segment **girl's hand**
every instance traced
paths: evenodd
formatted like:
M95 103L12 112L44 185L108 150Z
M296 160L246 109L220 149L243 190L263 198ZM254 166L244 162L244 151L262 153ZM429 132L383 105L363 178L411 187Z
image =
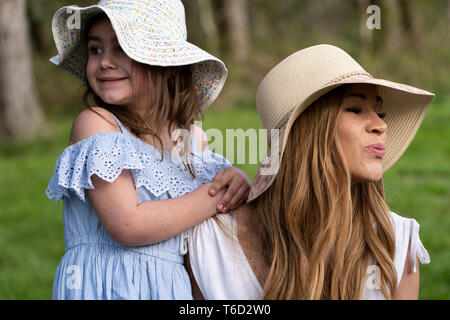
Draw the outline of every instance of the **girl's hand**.
M212 185L208 192L210 196L215 196L218 192L224 188L228 188L220 201L217 204L216 208L219 213L224 213L237 207L247 198L250 188L251 181L244 172L237 168L231 166L223 169L218 172L212 181Z

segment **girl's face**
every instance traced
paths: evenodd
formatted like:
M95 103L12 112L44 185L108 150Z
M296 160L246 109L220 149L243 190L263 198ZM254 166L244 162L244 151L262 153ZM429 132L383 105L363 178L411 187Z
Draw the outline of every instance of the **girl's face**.
M129 105L132 101L133 92L132 83L132 60L122 51L109 19L105 17L93 25L88 34L88 59L86 71L89 84L97 96L99 96L105 103L123 106Z
M358 182L377 181L381 179L383 170L382 161L385 151L386 134L387 126L383 119L385 115L382 112L382 99L377 95L375 86L366 84L349 85L346 89L341 107L341 112L338 119L338 133L340 141L353 181Z

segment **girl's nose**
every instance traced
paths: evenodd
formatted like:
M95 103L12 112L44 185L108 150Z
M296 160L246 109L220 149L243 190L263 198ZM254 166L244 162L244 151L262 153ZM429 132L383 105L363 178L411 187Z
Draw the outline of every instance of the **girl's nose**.
M100 62L102 70L103 69L114 69L116 65L115 64L114 59L112 55L109 51L110 50L105 50L103 54Z

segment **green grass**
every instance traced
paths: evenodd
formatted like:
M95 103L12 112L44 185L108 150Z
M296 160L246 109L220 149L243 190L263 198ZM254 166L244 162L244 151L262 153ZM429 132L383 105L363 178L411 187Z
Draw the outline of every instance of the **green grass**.
M401 215L416 219L421 226L420 232L421 240L430 255L431 264L421 266L421 298L428 299L450 299L450 293L450 158L450 100L438 101L433 103L423 123L411 145L399 161L385 175L385 186L388 203L393 211Z
M58 263L64 252L62 213L62 203L55 205L54 201L49 200L44 193L54 168L57 157L67 144L71 120L57 118L49 121L53 132L52 137L41 138L26 142L4 142L0 144L0 299L47 299L51 297L53 278ZM421 299L450 299L450 293L450 194L450 100L435 101L410 147L396 165L385 174L385 183L388 203L392 210L404 216L416 219L421 224L420 236L431 257L431 264L421 267ZM256 110L248 108L234 108L226 110L217 110L212 108L205 113L205 119L201 126L208 133L209 128L240 128L245 129L262 127ZM257 164L238 164L252 179L256 171Z

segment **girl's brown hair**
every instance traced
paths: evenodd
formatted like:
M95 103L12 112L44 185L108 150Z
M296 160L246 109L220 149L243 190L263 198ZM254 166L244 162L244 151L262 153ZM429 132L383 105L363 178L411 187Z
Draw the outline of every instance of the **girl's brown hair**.
M343 96L344 87L339 87L316 101L296 120L291 130L276 179L269 189L251 203L262 223L262 252L269 268L268 276L264 286L263 299L361 299L370 258L374 258L381 271L381 289L386 298L390 298L394 295L396 287L396 273L393 262L395 251L394 233L389 216L389 211L384 199L383 182L352 183L351 178L337 134L337 121Z
M113 114L135 135L140 138L149 135L153 137L163 149L163 143L160 136L165 125L170 137L174 129L182 129L180 138L183 142L183 161L192 176L195 177L195 171L189 158L191 154L191 140L188 134L191 125L197 115L202 113L197 99L190 65L169 67L153 66L142 64L133 60L132 72L133 86L133 109L122 106L118 106L105 103L92 89L88 84L83 99L84 105L97 113L92 107L91 98L94 104L107 110ZM92 26L101 19L107 18L106 14L100 13L91 19L85 31L86 39ZM165 153L161 152L161 161Z

